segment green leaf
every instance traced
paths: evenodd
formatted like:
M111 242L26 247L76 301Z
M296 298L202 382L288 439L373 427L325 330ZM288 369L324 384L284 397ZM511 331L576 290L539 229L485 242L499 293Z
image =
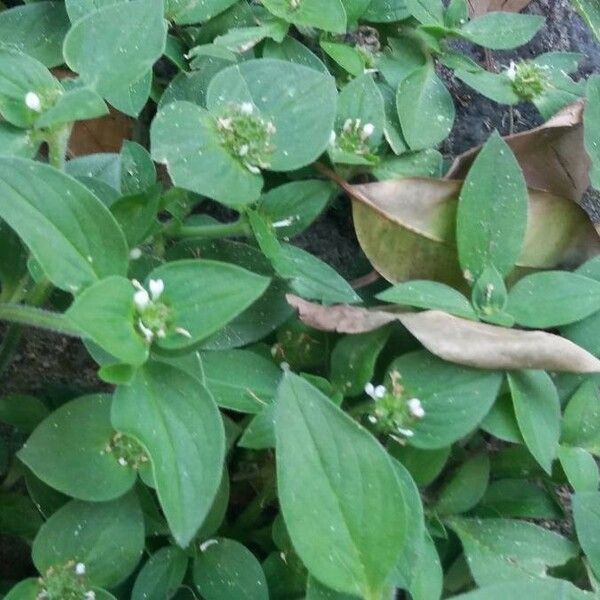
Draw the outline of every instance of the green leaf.
M330 378L331 382L344 396L353 397L363 393L366 384L370 382L373 376L376 362L388 339L391 332L389 328L382 328L372 332L344 337L337 342L331 354L331 371Z
M381 301L427 309L441 310L468 319L477 319L470 302L459 292L444 284L422 280L398 284L375 296Z
M83 563L86 569L86 577L90 584L100 587L113 587L122 581L133 571L141 557L144 545L144 525L142 512L135 494L129 494L112 502L88 503L75 500L68 503L52 515L41 528L33 543L32 554L34 564L42 574L52 567L61 567L70 562Z
M147 240L154 232L157 225L157 215L160 211L161 192L160 187L155 185L144 192L139 192L132 195L122 196L110 204L110 210L117 220L122 229L130 248L133 248Z
M475 519L453 518L446 522L455 531L461 540L469 567L477 584L483 586L503 581L528 580L545 577L547 567L562 565L576 554L576 547L571 541L558 534L528 522L504 519Z
M570 399L566 407L562 423L562 432L561 441L565 444L582 448L587 450L596 456L600 456L600 395L597 383L592 379L587 379L577 390Z
M406 0L406 5L412 16L424 25L444 25L444 7L441 0Z
M509 12L489 12L470 21L456 33L462 37L481 46L495 50L506 50L521 46L529 42L545 23L545 18L537 15L527 15Z
M584 449L565 446L560 446L558 453L558 457L569 482L576 493L585 492L596 492L600 483L600 475L597 463L592 455Z
M590 28L598 40L600 40L600 7L596 0L571 0L571 3L575 8Z
M305 600L356 600L358 596L350 595L334 591L320 583L317 579L309 575L307 583L306 596Z
M287 183L272 189L261 197L257 206L258 212L272 224L277 224L276 230L279 237L292 237L306 230L326 207L334 192L332 186L327 182L319 180L304 180Z
M268 600L269 596L265 575L260 564L257 559L245 546L234 540L223 538L215 538L204 543L199 554L195 558L193 569L193 579L197 589L206 600L229 600L233 598L244 600Z
M457 237L459 260L463 271L468 272L466 279L475 282L486 266L493 265L502 276L509 273L522 252L523 242L527 226L528 204L528 195L526 183L520 167L511 150L496 132L490 138L478 155L469 172L460 194L457 215Z
M276 403L277 470L279 495L285 522L297 552L311 573L321 581L336 591L361 595L369 599L379 598L404 543L407 516L402 492L392 462L375 439L306 381L288 372L279 388Z
M77 21L71 28L64 41L64 54L67 65L80 75L82 79L105 97L116 91L137 81L151 69L155 61L159 59L165 48L167 25L163 17L162 1L153 0L135 0L128 2L109 5L91 13Z
M276 131L271 141L275 147L273 154L269 157L270 169L274 171L289 171L301 168L315 161L328 147L335 117L337 94L333 78L308 67L272 59L247 60L222 70L211 81L207 95L207 108L215 115L219 115L233 103L241 104L245 102L252 103L261 115L275 125ZM302 0L303 6L313 0ZM323 12L322 5L319 1L319 12ZM340 0L331 0L327 6Z
M44 403L36 397L24 395L7 395L0 398L0 422L14 427L21 432L27 434L31 433L39 423L47 417L49 413L48 409Z
M587 88L587 100L584 112L584 142L586 151L592 163L590 171L590 177L592 185L595 189L600 189L600 75L593 75L588 79ZM598 8L598 24L599 28L596 36L600 30L600 5Z
M151 272L148 279L160 279L164 282L165 290L160 300L169 307L169 323L167 328L166 337L157 339L160 347L171 350L187 348L203 340L223 327L248 308L264 293L270 283L269 279L232 264L208 260L179 260L160 266ZM188 334L182 335L175 328L183 328Z
M572 505L574 522L578 540L596 576L600 573L600 492L596 491L591 491L587 492L577 492L572 497Z
M295 6L287 0L264 0L263 3L266 8L276 16L285 20L295 25L314 27L335 33L346 33L347 18L344 6L341 0L328 0L327 4L317 0L302 0Z
M199 2L198 0L166 0L165 5L166 13L166 17L181 25L200 23L208 20L221 13L234 4L238 0L204 0Z
M66 313L67 318L88 337L104 350L126 364L135 365L140 365L147 361L149 348L141 332L136 329L136 313L133 298L135 290L130 281L122 277L108 277L91 286L79 295Z
M106 276L124 274L127 268L128 258L124 237L114 219L100 201L81 184L70 177L49 166L23 159L0 157L0 216L17 232L52 283L63 290L74 292Z
M175 185L209 197L234 208L240 208L253 202L259 197L263 184L262 176L252 173L222 145L215 119L208 111L188 102L175 102L162 108L154 119L151 129L151 141L152 155L155 161L165 164Z
M527 327L545 329L552 328L580 321L600 310L600 282L575 273L559 271L548 271L529 275L518 281L511 289L508 297L507 312L514 316L518 324Z
M365 56L361 51L356 48L343 43L339 43L328 41L321 39L320 45L324 52L336 62L343 69L355 77L359 77L363 75L365 68Z
M508 374L508 380L512 396L517 421L522 435L528 448L537 461L547 473L551 473L552 463L557 454L560 434L560 404L557 391L549 375L543 371L526 370L528 371L515 371Z
M147 150L135 142L126 140L123 144L120 155L121 159L121 192L125 195L137 194L145 191L156 183L156 170L150 155Z
M107 101L118 110L132 117L138 117L147 102L151 92L152 80L153 71L148 71L142 77L130 84L114 90L106 96Z
M0 49L0 115L12 124L21 128L31 128L41 114L28 107L25 101L27 93L34 92L39 99L42 112L50 107L62 92L62 87L43 64L31 57L15 51Z
M487 586L480 589L453 597L456 600L504 600L508 598L535 598L535 600L592 600L596 597L589 592L585 592L577 588L569 581L548 578L543 580L524 582L510 582Z
M272 361L256 353L246 350L225 350L227 351L198 353L199 366L204 376L203 384L211 393L216 403L221 407L240 412L253 414L261 411L272 402L281 374L281 369Z
M406 37L390 37L386 40L388 45L384 48L382 55L378 59L377 65L382 74L389 85L395 91L405 78L418 68L423 67L426 63L426 58L418 43L416 41Z
M523 439L518 426L511 396L508 394L504 394L499 397L490 411L481 424L481 428L492 435L501 440L513 443L523 443Z
M490 470L489 457L485 454L481 454L470 459L461 465L442 488L434 508L439 514L454 514L466 512L476 506L483 497L488 485Z
M406 142L412 150L420 150L436 146L447 137L453 126L455 115L455 109L452 97L444 84L436 73L432 65L426 65L415 70L402 81L397 91L397 108L400 121Z
M480 68L474 69L455 69L455 74L458 78L476 91L500 104L514 105L520 102L520 98L515 92L511 81L505 72L501 73L493 73ZM448 59L445 63L448 64Z
M423 449L435 449L445 447L471 432L481 421L490 409L496 398L502 379L502 373L473 369L447 363L424 351L417 351L401 356L390 364L386 381L394 370L400 374L406 398L419 398L425 411L425 417L410 425L415 435L408 440L410 444Z
M0 13L0 47L20 51L38 60L48 67L55 67L63 63L62 47L64 38L70 25L63 2L45 1L15 7Z
M369 6L372 0L342 0L347 16L348 24L351 25L357 22L358 19L362 16Z
M107 6L126 2L129 0L65 0L65 4L67 12L72 23L73 23L93 12L95 12Z
M320 58L299 41L290 36L286 36L280 45L272 40L267 40L263 47L263 58L269 58L283 60L311 68L329 75L329 71Z
M37 507L27 496L19 494L13 493L0 492L0 535L9 536L21 537L29 541L32 541L43 522Z
M0 122L0 156L15 156L25 158L31 158L35 157L42 142L37 140L32 137L29 131L18 128L6 122Z
M161 363L149 363L136 372L131 384L117 388L112 407L112 423L117 430L133 437L141 443L151 458L153 475L159 500L173 535L180 546L187 546L208 514L222 479L225 444L225 437L221 417L211 396L195 378L174 367Z
M144 565L137 577L131 595L131 600L169 600L182 583L188 566L188 557L183 551L174 546L167 546L154 553Z
M424 450L410 446L402 446L398 444L394 444L389 450L392 455L408 470L416 484L421 487L425 487L434 481L440 474L446 465L450 452L450 447L446 447L433 450Z
M108 108L102 98L92 90L84 87L68 90L60 96L59 96L55 104L45 111L35 123L35 128L39 129L55 127L77 121L91 119L103 116L109 113Z
M406 4L406 0L372 0L369 6L363 16L364 20L376 23L394 22L402 20L411 16Z
M38 578L31 578L22 581L13 587L3 599L4 600L37 600L40 592L40 587Z
M110 450L115 432L110 421L111 396L98 394L79 398L65 404L55 411L38 426L18 454L19 459L26 465L45 483L67 495L85 501L102 502L120 497L132 487L136 479L136 471L129 466L123 466L118 463L118 457Z
M563 518L564 514L547 491L524 479L500 479L490 484L480 504L482 513L506 517L548 519L558 519Z

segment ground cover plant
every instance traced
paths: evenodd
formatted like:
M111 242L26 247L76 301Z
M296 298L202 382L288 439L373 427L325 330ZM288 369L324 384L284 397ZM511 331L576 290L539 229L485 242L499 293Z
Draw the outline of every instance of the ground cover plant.
M26 540L32 550L28 579L0 578L0 596L6 600L203 599L208 600L493 599L595 599L600 595L600 396L600 239L580 202L587 188L600 189L600 76L577 77L580 55L558 51L506 64L499 70L468 55L469 43L496 52L527 44L543 26L543 17L519 13L528 1L402 0L76 0L3 3L0 15L0 375L9 369L27 326L78 339L97 366L98 386L77 394L0 395L0 419L11 440L0 438L0 535ZM437 149L452 130L457 111L448 85L454 77L502 106L533 105L544 124L503 138L497 133L451 163ZM352 211L355 232L369 267L352 282L294 241L331 206ZM88 127L116 128L119 152L73 152ZM600 11L595 0L573 2L594 33L600 32Z

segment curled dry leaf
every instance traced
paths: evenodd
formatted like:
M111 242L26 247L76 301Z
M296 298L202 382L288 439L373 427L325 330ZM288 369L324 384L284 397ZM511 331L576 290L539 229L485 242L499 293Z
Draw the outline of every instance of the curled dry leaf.
M476 17L486 13L495 11L512 12L519 12L530 4L531 0L468 0L469 10L472 17Z
M538 369L558 372L591 373L600 372L600 360L582 348L560 336L541 331L527 331L504 328L462 319L440 311L429 311L406 313L396 313L381 309L373 310L346 305L324 306L309 302L293 295L287 295L287 301L298 311L300 319L308 325L318 330L352 334L363 333L377 329L391 322L398 321L431 353L447 361L476 368L498 370Z

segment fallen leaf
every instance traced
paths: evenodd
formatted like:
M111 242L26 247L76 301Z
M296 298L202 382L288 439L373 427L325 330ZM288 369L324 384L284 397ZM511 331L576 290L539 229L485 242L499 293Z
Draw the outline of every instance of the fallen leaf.
M497 11L510 12L519 12L529 5L532 0L468 0L470 15L473 17L479 16L489 12Z
M585 151L583 133L583 100L565 108L540 127L521 133L508 136L503 138L511 148L522 168L529 188L548 192L578 203L590 185L589 174L590 161ZM446 175L445 179L463 179L482 146L478 146L457 157Z
M462 181L443 179L408 178L358 185L343 185L352 200L354 225L360 245L374 267L383 277L392 282L420 279L429 279L460 287L464 287L464 281L458 262L455 238L456 209ZM575 203L550 193L530 189L529 222L523 251L514 274L517 278L530 270L553 268L561 265L576 266L600 252L600 240L586 213Z
M463 319L436 310L410 313L395 313L388 310L360 308L348 305L322 306L292 295L287 295L288 303L298 311L300 319L306 324L321 331L354 334L372 331L397 320L431 353L449 362L484 369L499 370L538 369L558 372L587 373L600 372L600 360L582 348L560 336L541 331L526 331L499 327Z

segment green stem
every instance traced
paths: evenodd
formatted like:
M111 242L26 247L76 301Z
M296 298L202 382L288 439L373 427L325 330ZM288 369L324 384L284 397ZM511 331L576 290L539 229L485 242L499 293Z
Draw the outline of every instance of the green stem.
M66 163L66 158L68 147L68 143L73 125L69 124L53 131L48 136L46 140L48 145L48 156L49 164L53 166L59 170L64 171Z
M0 305L0 320L2 320L17 324L46 329L57 333L74 337L81 337L81 332L71 325L63 314L54 312L23 304L6 303Z
M232 223L224 223L213 225L187 226L182 226L171 232L167 232L168 237L185 238L195 238L212 239L226 237L246 237L251 235L251 229L246 220L242 218Z

